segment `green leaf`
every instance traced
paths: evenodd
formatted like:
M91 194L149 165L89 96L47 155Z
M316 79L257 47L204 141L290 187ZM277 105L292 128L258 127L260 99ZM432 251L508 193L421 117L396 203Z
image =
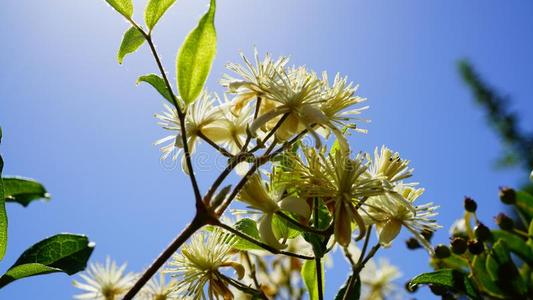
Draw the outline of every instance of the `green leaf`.
M73 234L68 234L58 234L43 240L35 244L22 253L18 259L0 279L0 288L16 280L27 277L55 272L63 272L69 275L74 274L85 269L88 260L94 248L94 244L90 242L86 236Z
M200 95L212 65L216 52L216 32L214 22L216 6L215 0L211 0L210 8L200 20L197 26L186 38L179 51L177 59L177 77L179 92L181 97L187 104L192 102Z
M295 238L301 234L301 230L294 225L291 224L277 215L274 215L272 221L272 226L275 237L279 239L291 239Z
M131 0L106 0L106 2L110 5L118 12L128 19L132 18L133 12L133 1Z
M8 231L7 233L8 226L8 222L7 213L5 209L5 199L4 186L2 176L3 167L4 163L1 155L0 156L0 261L2 260L5 254L7 246L8 236ZM0 143L2 136L2 131L0 126Z
M417 285L422 284L433 284L445 287L454 291L458 291L463 293L472 299L481 299L471 280L462 272L451 269L442 269L435 272L428 273L424 273L417 276L409 281L409 286L412 288Z
M355 277L353 275L349 276L345 283L338 292L335 298L335 300L358 300L360 299L361 289L361 281L359 276Z
M145 20L146 24L150 31L152 30L159 20L168 9L172 5L174 4L176 0L150 0L147 5L145 12Z
M145 38L141 31L134 27L130 27L125 33L122 40L117 56L119 64L122 64L125 56L136 51L145 42Z
M244 233L249 236L259 241L261 241L257 227L257 225L255 221L251 219L247 218L243 218L237 222L234 227L239 231ZM250 242L239 237L237 237L239 241L235 244L234 248L241 250L262 250L264 249Z
M482 254L475 256L472 263L473 269L472 267L473 275L469 276L475 278L475 282L479 282L480 284L478 287L480 290L494 297L499 299L503 298L503 293L500 289L491 278L486 269L486 262L487 256L483 252Z
M50 199L50 196L43 185L33 179L15 176L15 177L3 177L4 189L4 196L7 202L15 202L20 204L25 207L29 205L33 201L40 199L44 199L46 200Z
M508 249L514 253L524 261L529 264L533 264L533 251L528 246L526 242L521 238L509 232L501 230L492 230L492 234L495 240L500 240L504 241Z
M519 275L518 269L512 260L505 242L499 239L493 246L492 251L488 254L486 262L486 268L489 275L504 292L509 296L516 297L519 295L523 295L527 292L527 288Z
M433 269L437 270L442 269L453 269L457 270L468 271L469 268L468 261L464 258L458 255L452 254L452 255L446 258L442 259L433 257L430 261L430 265L431 265Z
M309 293L310 300L318 300L317 272L316 274L316 264L315 260L306 260L303 265L301 271L301 275L307 289ZM322 278L324 281L324 269L322 264ZM322 282L322 286L324 286L324 282Z
M522 191L516 191L516 202L515 204L520 210L521 211L526 214L531 218L533 217L533 196L526 192Z
M138 84L142 82L145 82L149 84L153 87L169 102L173 105L173 101L171 93L169 92L164 80L159 76L155 74L148 74L138 78L137 83Z

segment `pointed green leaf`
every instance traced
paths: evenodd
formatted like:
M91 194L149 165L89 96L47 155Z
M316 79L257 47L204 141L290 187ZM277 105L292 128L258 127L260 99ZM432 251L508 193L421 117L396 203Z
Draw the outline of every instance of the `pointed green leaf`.
M137 83L138 84L141 82L145 82L149 84L153 87L168 101L172 104L173 104L172 96L168 90L164 81L161 77L155 74L148 74L138 78Z
M516 202L515 204L520 210L521 211L526 214L531 218L533 218L533 196L528 193L524 191L516 191Z
M486 266L487 271L490 276L503 291L508 295L514 297L525 294L527 292L527 288L519 275L518 269L510 257L508 248L503 240L498 240L494 245L487 257Z
M457 291L461 292L465 294L472 299L481 299L471 280L463 273L452 269L442 269L435 272L421 274L417 276L409 281L409 286L412 288L417 285L422 284L433 284L445 287L453 291Z
M86 236L73 234L58 234L38 242L27 249L0 279L0 288L16 280L27 277L55 272L63 272L69 275L74 274L85 269L88 260L94 248L94 244L90 242Z
M7 246L8 236L8 231L7 233L8 226L8 222L7 213L5 209L5 203L4 186L3 181L1 177L3 169L3 160L0 154L0 261L2 260L5 254ZM2 130L0 126L0 143L2 138Z
M355 277L352 275L350 275L345 283L338 292L335 298L335 300L358 300L360 299L361 289L361 281L359 276Z
M174 4L176 0L150 0L147 5L145 12L145 21L148 28L152 30L159 20L170 6Z
M140 46L142 46L145 41L143 34L137 29L134 27L130 27L125 33L122 40L117 56L119 64L122 64L125 56L136 51Z
M307 289L309 293L310 300L318 300L318 290L317 279L316 264L315 260L306 260L303 265L301 271L301 275ZM322 271L322 278L324 281L324 270L323 265L321 269ZM324 282L322 282L322 286L324 286Z
M197 26L186 38L179 51L177 58L177 77L179 92L182 99L187 103L192 103L198 97L202 90L212 65L216 52L216 34L214 22L216 6L215 0L211 0L210 7L206 14L202 17Z
M235 223L235 229L259 241L261 241L257 227L256 221L248 218L244 218ZM248 241L241 238L237 237L238 241L234 247L235 248L241 250L261 250L264 249Z
M7 202L15 202L20 204L25 207L29 205L32 201L40 199L44 199L46 200L50 199L50 196L43 185L33 179L20 177L3 177L4 189L4 196Z
M476 279L472 282L479 282L478 288L482 291L494 297L499 299L503 298L503 293L500 289L491 278L486 269L486 262L487 256L484 252L482 254L475 256L472 263L472 272L469 277Z
M495 240L500 240L504 241L508 249L514 253L528 264L533 265L533 252L524 240L516 235L506 231L500 230L493 230L492 234Z
M110 5L118 12L128 19L132 17L133 13L133 1L131 0L106 0L106 2Z

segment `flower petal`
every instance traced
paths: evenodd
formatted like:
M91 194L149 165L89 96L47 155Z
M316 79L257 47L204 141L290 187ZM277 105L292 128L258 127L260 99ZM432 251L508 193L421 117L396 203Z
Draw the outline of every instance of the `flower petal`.
M270 214L266 214L260 219L259 224L259 234L263 242L277 249L282 249L286 247L286 245L281 244L275 236L272 227L272 222L273 214L269 213Z
M305 218L305 219L309 219L311 212L309 205L302 199L295 196L288 196L284 198L279 202L279 205L282 209L296 214Z

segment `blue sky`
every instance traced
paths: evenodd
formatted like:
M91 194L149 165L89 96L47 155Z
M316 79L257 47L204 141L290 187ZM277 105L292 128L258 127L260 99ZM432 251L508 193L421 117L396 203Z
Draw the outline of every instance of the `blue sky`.
M163 101L147 86L134 86L137 76L157 71L146 48L127 58L123 66L116 64L116 51L127 24L101 0L51 1L3 0L0 9L2 44L0 48L0 123L5 134L1 148L6 164L5 173L33 177L43 182L54 197L50 203L33 203L28 209L13 205L8 207L10 221L8 253L0 268L3 272L29 245L47 236L64 231L88 234L97 244L92 260L103 260L108 254L120 262L128 261L132 270L141 270L161 251L193 214L192 194L186 177L178 171L165 169L159 162L159 150L151 144L165 133L156 125L153 113L161 111ZM251 54L254 46L275 55L290 55L293 64L304 64L317 71L340 72L360 85L359 94L369 99L370 109L364 115L372 120L368 135L353 135L350 140L352 148L368 151L384 143L411 160L416 179L426 188L424 199L441 205L439 221L445 228L437 235L437 241L446 241L448 227L461 213L463 196L468 194L478 201L482 218L489 224L500 207L497 200L497 186L518 184L526 176L518 170L495 171L493 164L501 151L498 139L489 129L456 72L456 60L469 58L489 82L513 98L513 108L524 116L523 127L533 131L533 124L525 118L533 113L530 97L531 79L533 73L532 4L525 1L307 1L299 0L285 1L219 0L217 13L218 53L207 85L210 90L223 92L216 82L224 72L224 63L238 60L238 50ZM173 75L175 54L186 33L193 28L209 1L180 0L157 26L155 39L168 71ZM68 276L57 274L13 283L0 292L1 299L69 299L75 291ZM406 251L401 237L385 255L404 272L400 285L417 272L428 270L426 253ZM344 280L348 268L339 261L327 275L327 299L331 296ZM214 173L198 172L202 187L206 189ZM137 19L141 21L145 1L135 1Z

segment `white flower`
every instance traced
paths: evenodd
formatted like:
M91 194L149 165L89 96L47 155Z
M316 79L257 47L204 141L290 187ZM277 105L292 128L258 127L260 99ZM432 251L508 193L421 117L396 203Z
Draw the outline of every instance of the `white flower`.
M287 186L293 186L300 190L303 197L316 197L323 200L326 205L334 212L334 228L335 238L338 243L346 247L351 242L352 224L357 223L360 238L364 235L366 228L364 221L356 207L362 199L372 196L383 194L384 192L381 180L370 178L366 175L368 163L364 161L365 155L358 155L352 160L347 154L340 151L331 154L327 157L315 149L311 148L303 148L305 162L298 155L288 156L291 162L285 172L291 175L287 178L282 178Z
M399 183L394 188L394 193L371 197L363 205L367 215L367 223L376 223L376 228L378 233L380 242L383 246L388 247L400 232L402 226L408 229L421 244L431 253L433 250L430 244L421 234L422 230L434 231L440 227L434 218L437 214L436 209L439 207L429 203L417 206L413 205L414 201L425 191L422 188L416 189L412 186Z
M529 177L530 181L533 182L533 170L532 170Z
M325 100L320 107L322 111L330 121L340 127L344 127L347 126L365 134L367 131L356 127L354 128L355 124L351 123L353 121L363 121L367 122L368 120L356 117L369 107L351 108L352 106L360 103L366 101L366 99L354 95L358 87L353 85L353 83L348 83L347 77L342 77L337 73L332 84L330 87L327 72L322 72L323 92L323 97Z
M409 169L408 166L410 162L409 160L403 160L400 156L398 152L394 152L386 146L382 146L380 152L378 152L378 148L376 146L374 153L374 159L369 169L369 173L376 178L383 178L392 183L411 177L414 169ZM370 156L368 159L370 160Z
M392 282L402 276L397 268L389 263L386 259L380 259L377 265L372 258L367 263L360 274L362 285L362 295L361 299L372 300L379 300L390 299L389 297L398 290L398 287Z
M280 243L274 233L272 226L274 215L277 211L284 210L297 214L307 220L310 216L310 209L305 201L292 195L284 196L282 191L268 191L259 174L250 175L247 182L241 190L239 194L238 199L243 202L249 204L251 208L261 211L262 215L259 220L259 233L262 240L270 246L280 249L287 246Z
M244 275L244 269L242 265L232 260L233 255L232 250L236 241L235 237L225 233L220 228L216 228L211 232L199 232L192 236L190 243L184 245L180 253L175 254L164 272L169 273L177 279L176 292L181 299L206 299L204 292L205 285L208 285L207 292L210 299L233 299L233 295L230 290L226 280L218 269L229 267L234 268L240 280Z
M200 135L203 134L215 142L219 141L220 129L218 126L213 126L213 124L221 119L222 114L219 108L213 105L214 102L208 93L204 91L197 100L188 106L185 111L185 129L187 137L187 142L191 155L195 150L196 144ZM173 133L156 141L155 145L167 144L161 147L162 154L161 159L165 160L170 157L173 160L177 160L183 150L183 145L181 133L181 124L176 109L165 103L166 112L154 115L159 120L158 124L165 129L173 132ZM188 172L185 162L185 156L182 159L182 167L185 172Z
M119 266L107 256L104 266L99 263L91 264L86 272L79 276L86 282L73 281L74 286L84 291L85 293L73 296L76 299L107 300L119 300L133 285L136 275L132 273L125 274L124 272L127 265L125 264Z
M274 61L268 53L267 53L262 61L260 61L257 49L254 49L255 67L241 52L241 56L245 64L244 66L239 64L230 63L225 66L242 78L234 78L228 75L224 75L224 79L221 80L221 84L228 88L229 92L237 95L235 99L234 112L238 113L246 106L248 102L258 97L264 98L263 100L269 101L264 96L268 83L279 80L279 71L283 69L288 62L288 58L283 56Z
M173 279L166 281L164 273L158 273L158 278L156 277L152 278L142 289L139 294L139 300L179 300L176 289L177 281Z

